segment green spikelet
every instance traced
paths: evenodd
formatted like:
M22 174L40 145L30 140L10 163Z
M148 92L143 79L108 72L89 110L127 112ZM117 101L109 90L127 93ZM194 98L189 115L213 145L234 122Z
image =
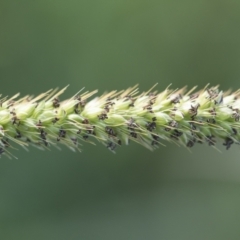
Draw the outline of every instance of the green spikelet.
M34 98L29 96L19 99L17 94L9 99L5 98L1 99L0 106L0 154L6 153L10 156L9 149L13 148L10 142L15 142L21 146L26 147L31 144L43 149L64 144L72 150L79 150L79 140L92 143L95 138L113 152L117 146L134 141L151 150L156 148L165 141L171 141L190 148L196 143L205 143L214 146L216 139L223 139L226 149L229 149L232 143L239 143L240 137L239 131L240 127L239 121L240 117L239 109L240 105L239 92L220 92L217 87L208 88L195 92L195 87L187 92L185 88L175 91L168 89L159 93L152 89L139 95L136 86L120 92L113 91L92 99L88 100L96 91L88 93L78 94L67 100L60 102L58 98L65 89L58 91L49 91Z

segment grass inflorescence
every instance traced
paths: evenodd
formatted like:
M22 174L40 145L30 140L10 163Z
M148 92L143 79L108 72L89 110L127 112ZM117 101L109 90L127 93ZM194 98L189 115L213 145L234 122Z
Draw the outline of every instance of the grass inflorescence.
M240 104L239 91L233 92L229 91L225 92L221 91L216 87L207 87L197 92L195 87L189 91L184 88L176 90L167 89L159 93L153 89L139 94L136 86L123 91L113 91L88 100L97 91L80 93L65 101L60 101L59 97L66 88L59 91L51 90L36 97L28 96L18 99L18 94L9 99L3 98L0 102L0 154L6 153L11 156L9 149L13 148L11 141L25 147L31 144L45 150L51 146L59 147L59 144L63 144L73 150L79 150L79 139L85 142L96 143L92 139L96 139L112 151L123 144L128 144L130 140L138 143L151 150L156 148L165 141L169 141L191 148L196 143L206 143L211 146L215 145L217 139L221 139L228 150L233 143L239 143L240 137L239 131L240 127Z

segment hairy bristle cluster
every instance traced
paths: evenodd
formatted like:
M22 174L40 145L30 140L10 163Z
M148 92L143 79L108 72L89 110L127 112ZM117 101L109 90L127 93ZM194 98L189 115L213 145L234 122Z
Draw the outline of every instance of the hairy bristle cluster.
M172 141L183 146L191 147L196 143L206 142L209 146L214 146L217 138L223 139L223 144L228 150L233 143L239 143L240 137L239 129L240 107L239 92L220 92L217 87L207 88L194 93L195 87L187 93L185 88L175 91L168 89L160 93L152 90L138 94L137 88L133 87L121 92L113 91L87 101L96 91L88 93L77 94L73 98L60 102L59 97L65 89L58 91L49 91L34 98L29 96L17 100L18 94L9 99L5 98L0 100L0 154L6 153L11 156L7 148L11 148L11 142L15 142L25 147L31 144L42 149L47 148L52 145L58 147L61 143L74 150L79 148L79 140L94 143L93 139L97 139L113 152L117 146L134 141L152 150L162 144L162 140Z

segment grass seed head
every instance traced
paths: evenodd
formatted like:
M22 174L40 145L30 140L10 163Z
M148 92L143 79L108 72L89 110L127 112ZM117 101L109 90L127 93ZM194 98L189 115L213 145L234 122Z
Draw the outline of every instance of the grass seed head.
M29 96L19 99L17 94L9 99L5 98L1 99L0 112L0 154L6 153L10 156L11 142L15 142L25 148L29 145L34 145L42 149L63 144L73 150L79 150L78 140L92 143L94 139L102 143L113 152L118 146L134 141L151 150L156 148L166 140L187 147L192 147L197 143L206 143L211 146L215 145L217 139L221 139L228 150L233 143L239 143L240 120L240 108L239 91L227 92L219 91L218 87L206 88L196 92L194 88L186 93L186 88L175 90L167 89L159 93L153 90L139 94L136 86L120 92L113 91L91 99L90 98L96 91L88 93L78 94L71 98L61 102L59 97L65 89L58 92L54 90L42 94L34 98Z

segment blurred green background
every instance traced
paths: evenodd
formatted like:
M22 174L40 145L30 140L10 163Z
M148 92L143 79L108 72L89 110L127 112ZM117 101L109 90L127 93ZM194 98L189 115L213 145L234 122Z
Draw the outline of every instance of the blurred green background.
M9 160L5 157L0 158L0 239L37 240L114 239L119 240L172 239L170 240L240 239L240 147L234 145L228 152L219 144L221 153L205 145L196 146L189 152L170 143L153 153L135 144L117 149L117 154L113 154L101 145L91 146L84 144L82 153L73 153L65 148L61 151L53 150L44 152L31 148L29 153L21 149L13 153L20 159ZM107 90L121 90L139 83L141 91L147 90L158 82L157 90L164 90L171 82L173 88L180 88L186 85L204 87L208 82L212 85L220 84L223 90L239 88L240 64L240 1L228 0L184 0L180 1L166 0L67 0L0 0L0 73L1 93L5 96L19 92L23 95L40 93L52 88L70 85L63 98L71 96L84 86L88 90L99 89L100 94Z

